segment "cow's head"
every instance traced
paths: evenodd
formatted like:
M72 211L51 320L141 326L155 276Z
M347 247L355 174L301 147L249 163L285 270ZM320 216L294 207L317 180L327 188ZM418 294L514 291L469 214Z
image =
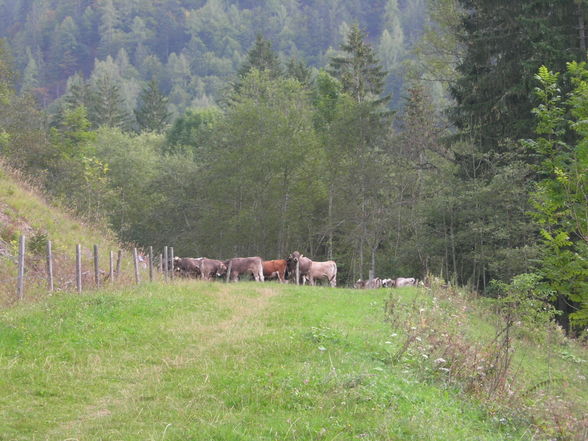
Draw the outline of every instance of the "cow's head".
M220 262L217 268L217 272L216 273L217 277L221 277L227 273L227 267L225 263L221 262Z

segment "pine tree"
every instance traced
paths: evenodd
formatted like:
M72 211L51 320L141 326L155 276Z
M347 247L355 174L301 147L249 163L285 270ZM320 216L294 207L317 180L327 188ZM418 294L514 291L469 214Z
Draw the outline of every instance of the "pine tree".
M557 70L565 70L565 62L585 59L587 52L581 50L581 44L576 30L579 4L576 0L563 0L556 2L547 0L514 1L458 0L465 12L459 30L459 38L466 50L457 71L462 75L452 87L452 94L458 103L452 111L452 120L464 136L478 140L481 152L502 151L508 148L505 141L529 138L532 134L532 93L534 88L533 75L542 64L546 64Z
M35 59L32 54L30 48L27 48L27 57L28 61L24 71L23 76L21 87L21 93L29 93L33 91L39 87L39 71L38 66Z
M78 36L79 32L77 26L72 18L68 16L62 22L56 29L52 39L51 47L49 52L49 56L52 60L53 72L52 71L53 78L57 81L61 81L74 73L78 66L79 49Z
M286 72L287 76L291 77L299 81L302 85L309 86L312 81L311 75L311 71L303 61L298 60L294 58L291 58L286 65Z
M377 104L386 103L391 98L387 97L380 98L381 93L383 92L386 74L380 65L375 52L372 47L365 42L366 38L366 33L356 24L351 27L345 43L341 45L342 55L333 56L330 61L330 73L342 82L344 90L359 103L368 101Z
M245 77L254 69L260 72L267 72L271 79L280 78L284 73L277 54L273 51L271 42L265 39L262 35L258 34L255 42L253 46L249 51L246 60L240 68L237 75L237 79L233 86L233 92L236 96L239 92Z
M84 79L82 73L76 73L67 80L66 92L63 97L64 104L67 110L72 110L80 106L84 106L87 110L92 103L92 92L88 83Z
M166 96L162 94L155 80L151 80L143 90L139 97L137 107L134 111L135 117L140 131L152 131L157 133L161 133L167 128L172 114L168 110L168 100Z
M93 90L92 101L90 109L90 119L96 127L106 126L109 127L117 127L127 131L131 126L132 117L128 112L118 84L111 78L107 76L101 76L96 81Z

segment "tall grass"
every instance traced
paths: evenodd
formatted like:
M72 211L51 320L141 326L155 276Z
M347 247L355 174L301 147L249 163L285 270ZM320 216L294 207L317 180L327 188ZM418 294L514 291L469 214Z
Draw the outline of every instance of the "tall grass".
M460 390L462 394L480 401L486 409L503 414L500 418L528 426L538 439L550 439L582 441L588 438L588 412L585 405L588 401L588 352L579 343L566 338L557 326L531 329L519 322L513 329L514 335L507 336L501 317L481 299L463 290L443 289L434 286L408 297L392 295L387 304L387 314L393 328L403 334L403 342L393 356L394 363L409 366L420 373L420 379Z

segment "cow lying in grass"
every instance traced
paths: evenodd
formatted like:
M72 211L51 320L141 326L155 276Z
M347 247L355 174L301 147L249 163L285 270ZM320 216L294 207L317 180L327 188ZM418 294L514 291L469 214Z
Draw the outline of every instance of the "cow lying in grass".
M359 278L358 280L354 285L355 288L360 289L375 289L383 287L382 280L378 277L365 281Z

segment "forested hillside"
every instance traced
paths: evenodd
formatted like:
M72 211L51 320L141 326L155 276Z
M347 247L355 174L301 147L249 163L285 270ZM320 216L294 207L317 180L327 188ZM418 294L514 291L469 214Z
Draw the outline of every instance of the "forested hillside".
M518 294L558 305L562 325L581 333L588 322L588 82L586 59L588 7L584 0L514 2L510 1L461 0L360 2L351 0L309 1L35 1L0 1L0 31L5 38L0 54L0 152L4 160L35 178L48 194L88 217L105 219L122 240L148 245L173 245L180 255L219 257L258 255L267 258L282 257L296 249L316 259L336 259L343 284L367 277L370 270L381 276L418 276L434 273L492 296Z
M170 97L170 107L175 114L183 112L187 107L208 105L218 101L242 64L257 35L262 35L271 42L282 61L296 60L318 68L325 66L330 52L338 48L351 25L357 23L367 30L370 42L377 48L381 60L387 69L401 71L400 64L422 32L425 18L425 1L374 0L367 4L358 0L290 0L286 1L168 0L164 1L92 0L1 0L0 5L0 36L9 39L17 68L22 74L17 83L18 90L32 92L46 105L69 89L68 80L81 75L95 83L107 75L109 85L119 86L126 106L132 112L144 83L155 79L164 93ZM387 87L398 94L402 85L402 76L396 75L389 79Z

